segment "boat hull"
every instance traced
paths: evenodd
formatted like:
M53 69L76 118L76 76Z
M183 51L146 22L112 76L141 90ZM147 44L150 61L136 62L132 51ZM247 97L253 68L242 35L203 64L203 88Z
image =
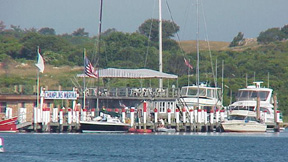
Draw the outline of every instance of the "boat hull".
M129 126L128 124L118 123L112 123L100 122L96 122L90 121L92 122L80 122L80 128L83 133L102 133L113 132L115 133L128 132Z
M155 130L158 132L163 132L172 133L176 132L176 130L172 128L170 128L160 127Z
M12 118L0 121L0 132L1 132L4 133L2 132L9 133L13 133L18 132L17 127L17 122L18 118L17 117L13 117L15 118Z
M225 122L221 124L222 127L225 132L266 132L267 128L268 127L264 124L256 122L247 122L249 123L241 122L236 122L230 121L232 122L226 122L225 124Z
M140 129L130 128L129 131L129 133L152 133L152 130L150 129Z

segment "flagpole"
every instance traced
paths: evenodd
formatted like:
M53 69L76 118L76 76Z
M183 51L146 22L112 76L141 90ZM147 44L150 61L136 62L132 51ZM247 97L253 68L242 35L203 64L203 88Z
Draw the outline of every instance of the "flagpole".
M85 93L86 89L86 81L85 77L86 79L85 68L85 60L86 54L86 50L84 47L83 58L84 72L83 70L84 74L83 81L83 88L84 86L83 91L83 107L82 105L83 109L85 109L86 103L86 91Z
M39 103L39 81L40 77L39 74L39 70L37 70L37 93L36 91L37 95L36 99L37 98L36 106L38 109ZM39 46L37 46L37 53L38 55L39 48ZM38 57L39 57L40 56L38 56Z

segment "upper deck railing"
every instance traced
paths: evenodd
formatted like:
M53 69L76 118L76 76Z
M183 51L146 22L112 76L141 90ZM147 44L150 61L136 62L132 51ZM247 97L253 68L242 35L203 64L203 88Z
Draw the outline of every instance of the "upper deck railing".
M166 88L162 89L156 88L133 88L129 87L123 88L118 88L112 87L110 88L99 88L98 95L99 93L99 97L133 97L137 98L141 97L146 98L174 98L179 97L180 93L180 89L178 88ZM97 88L87 88L87 90L85 92L86 96L93 96L97 97Z

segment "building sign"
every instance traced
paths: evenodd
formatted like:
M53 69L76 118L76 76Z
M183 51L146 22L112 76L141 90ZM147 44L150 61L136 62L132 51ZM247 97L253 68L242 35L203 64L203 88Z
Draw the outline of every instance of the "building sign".
M77 92L75 91L45 91L44 98L47 99L63 99L76 100L78 96Z

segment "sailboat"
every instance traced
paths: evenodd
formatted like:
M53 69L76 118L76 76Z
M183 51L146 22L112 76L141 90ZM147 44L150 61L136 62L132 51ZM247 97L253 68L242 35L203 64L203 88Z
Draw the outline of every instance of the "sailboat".
M80 128L81 132L86 133L92 133L111 132L128 132L129 126L129 124L124 123L117 118L118 117L113 117L108 114L102 113L101 111L100 115L94 118L86 120L81 120L80 123ZM99 66L98 68L98 72L94 71L94 69L92 65L88 59L86 57L86 50L84 50L84 74L90 77L94 78L98 78L98 88L97 88L99 91ZM103 0L101 0L100 3L100 11L99 32L99 41L100 43L101 28L102 18L102 14ZM84 77L84 90L83 97L84 95L83 103L83 107L84 109L86 104L85 97L85 75ZM97 109L96 114L98 115L99 109L99 94L97 91ZM99 50L100 52L100 45L98 45Z

